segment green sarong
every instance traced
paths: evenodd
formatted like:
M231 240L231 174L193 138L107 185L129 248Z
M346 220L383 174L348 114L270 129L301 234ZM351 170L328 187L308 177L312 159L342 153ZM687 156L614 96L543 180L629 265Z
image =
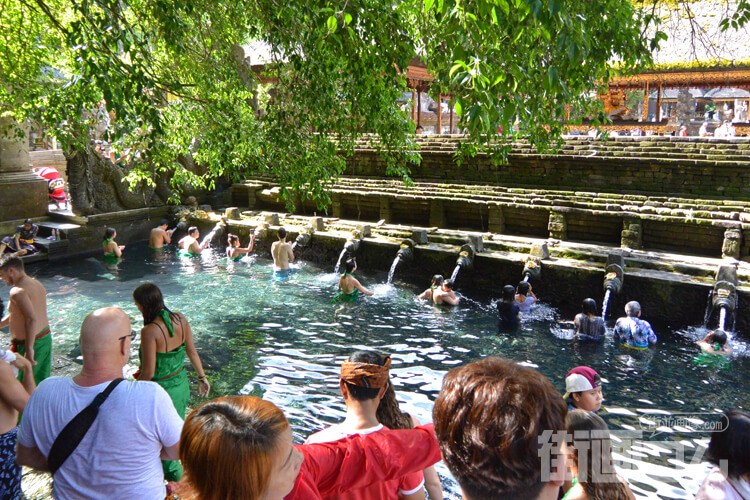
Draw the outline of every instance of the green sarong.
M693 359L692 362L697 365L710 368L716 370L721 370L729 367L731 364L727 356L702 352Z
M36 336L34 344L34 358L37 363L33 368L33 377L37 385L43 380L50 376L51 368L51 360L52 338L48 325ZM12 346L11 350L25 356L26 352L25 344L25 340L12 339ZM23 383L23 372L19 371L17 379Z
M358 289L354 289L352 292L348 293L341 291L333 298L331 302L333 303L352 302L356 302L358 299Z
M181 249L179 253L180 258L181 257L192 258L196 258L200 257L200 254L195 254Z
M152 380L162 386L169 395L180 417L184 419L190 395L190 388L186 370L184 366L185 358L185 344L172 351L164 353L156 352L156 363L154 375ZM177 482L181 479L183 471L180 461L162 461L165 480Z

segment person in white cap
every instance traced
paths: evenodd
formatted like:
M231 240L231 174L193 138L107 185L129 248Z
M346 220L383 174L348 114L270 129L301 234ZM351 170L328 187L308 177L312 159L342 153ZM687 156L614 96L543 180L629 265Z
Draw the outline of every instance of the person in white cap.
M577 409L593 412L598 411L601 407L603 396L601 385L601 378L597 372L589 367L583 366L579 366L572 369L567 375L565 380L566 384L566 392L564 396L568 403L569 411Z

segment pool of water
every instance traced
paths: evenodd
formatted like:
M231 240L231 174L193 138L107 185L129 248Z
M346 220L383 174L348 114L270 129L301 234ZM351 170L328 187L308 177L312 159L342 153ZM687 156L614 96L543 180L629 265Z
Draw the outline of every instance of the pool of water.
M29 273L41 280L49 291L49 313L56 351L77 359L77 336L84 316L98 307L114 305L125 309L138 329L142 320L132 301L132 291L141 283L150 281L160 285L169 308L183 312L190 321L212 384L212 395L257 394L282 407L292 423L296 441L344 417L345 409L338 388L339 363L355 349L376 348L393 356L392 377L402 408L424 422L431 422L431 410L445 374L452 367L493 354L536 367L564 393L564 375L576 365L592 366L605 378L603 416L615 436L619 469L639 498L692 498L709 468L700 458L709 436L700 423L715 420L717 413L734 408L747 408L747 382L750 371L745 342L737 340L729 366L706 366L694 362L699 350L693 343L707 333L702 328L659 332L659 346L646 352L629 352L614 345L611 336L600 346L574 344L555 320L554 297L539 297L542 302L515 335L498 335L492 300L500 291L464 292L466 300L458 309L444 309L414 300L423 287L400 281L397 272L393 285L386 285L386 272L369 273L364 270L357 273L362 283L377 293L354 304L330 304L338 284L332 265L323 267L302 261L289 281L275 281L269 260L254 256L234 264L213 253L198 259L182 259L170 252L155 256L142 244L127 248L126 259L113 268L94 258L30 266ZM460 498L460 492L446 469L438 466L449 498ZM8 289L3 288L0 295L7 303Z

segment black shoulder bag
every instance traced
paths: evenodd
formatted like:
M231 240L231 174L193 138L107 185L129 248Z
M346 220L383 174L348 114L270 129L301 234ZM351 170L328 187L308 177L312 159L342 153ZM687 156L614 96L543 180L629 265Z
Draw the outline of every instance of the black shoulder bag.
M100 393L94 398L93 402L76 415L64 428L54 441L47 458L47 462L51 473L54 475L67 459L74 451L80 443L92 425L98 414L99 408L119 383L123 381L123 378L118 378L111 381L104 391Z

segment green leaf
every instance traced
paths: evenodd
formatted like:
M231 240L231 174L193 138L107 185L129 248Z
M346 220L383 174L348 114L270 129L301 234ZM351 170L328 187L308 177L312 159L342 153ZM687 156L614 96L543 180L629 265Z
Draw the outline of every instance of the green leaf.
M493 24L497 25L498 23L498 18L496 10L497 9L493 6L490 10L491 15Z
M434 2L434 0L424 0L424 9L425 11L429 11L433 6Z
M460 117L462 116L463 109L461 104L460 101L456 101L455 104L455 110L456 114Z
M329 31L331 32L335 32L337 28L338 24L337 18L333 15L327 18L327 26Z
M500 8L505 16L508 17L510 13L510 8L509 4L507 0L497 0L497 4Z
M344 24L347 25L351 23L353 18L352 19L352 15L349 13L345 13L344 16Z

